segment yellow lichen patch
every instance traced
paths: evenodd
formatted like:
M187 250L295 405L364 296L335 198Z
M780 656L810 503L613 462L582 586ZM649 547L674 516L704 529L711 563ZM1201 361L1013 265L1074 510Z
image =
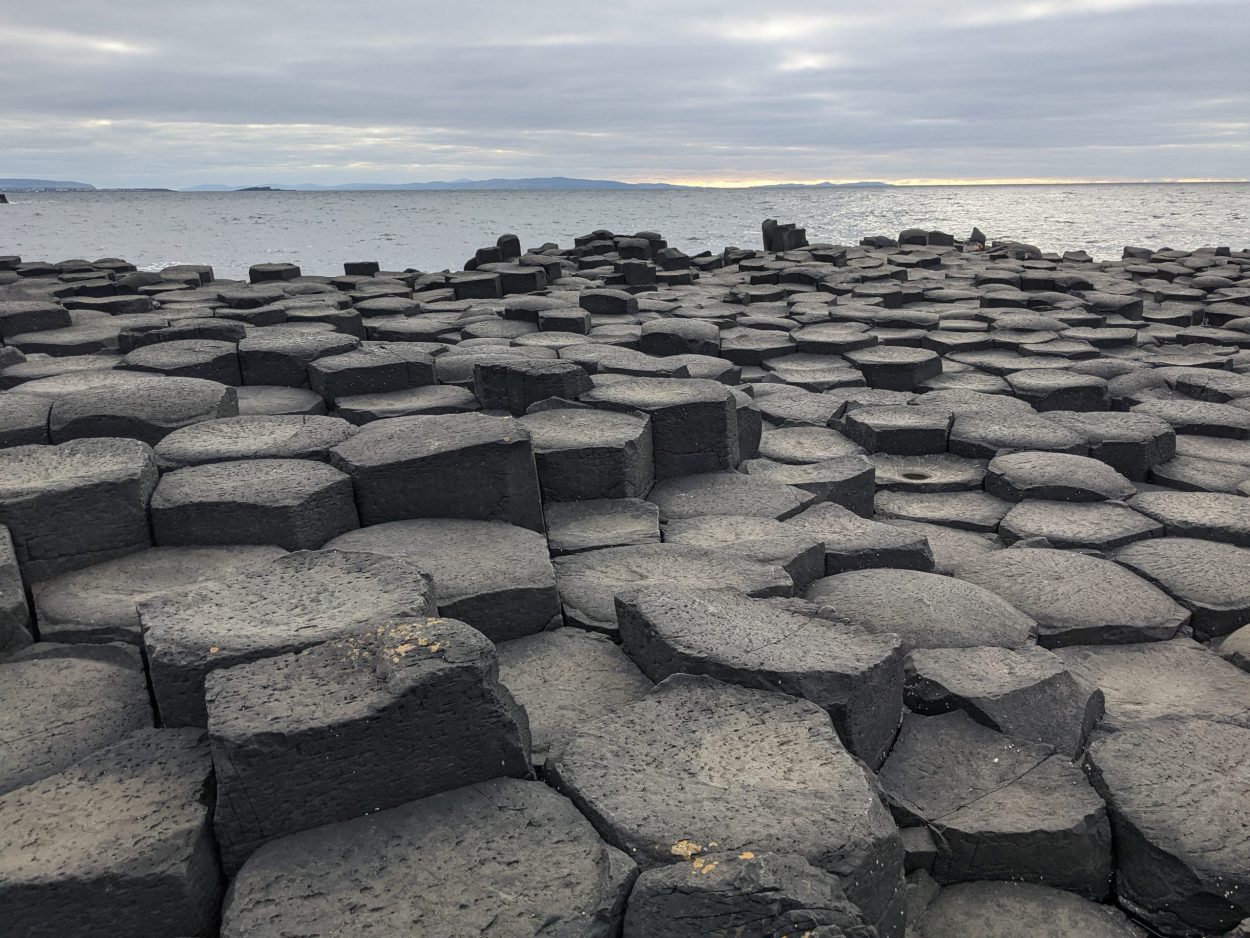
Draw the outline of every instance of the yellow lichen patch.
M442 645L436 642L429 645L429 651L432 653L436 653L441 649Z
M221 649L217 646L210 646L209 651L210 654L217 654Z
M739 859L744 860L750 860L755 858L755 854L750 851L742 851L738 856Z
M713 871L717 867L718 863L716 862L711 862L704 865L701 869L701 873L705 875Z
M411 642L406 642L396 646L393 650L393 654L401 656L405 655L410 651L417 646Z
M703 850L702 846L689 840L683 839L674 844L670 849L671 854L688 860L696 854Z
M421 637L417 639L417 644L423 647L429 645L430 642L428 638Z

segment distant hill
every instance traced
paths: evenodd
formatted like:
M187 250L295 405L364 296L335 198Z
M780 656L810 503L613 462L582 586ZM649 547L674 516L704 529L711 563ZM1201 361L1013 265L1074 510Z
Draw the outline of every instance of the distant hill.
M864 181L844 183L833 183L827 181L813 184L799 183L779 183L766 186L760 186L755 188L863 188L890 187L894 184L878 181Z
M189 187L181 191L262 191L266 190L321 191L427 190L451 190L460 191L483 190L575 190L598 189L682 189L687 187L663 183L628 183L610 180L601 180L564 177L538 177L534 178L474 180L464 179L445 181L401 183L352 183L331 185L313 184L271 184L244 186L234 186L218 184L206 184Z
M26 178L0 178L0 191L16 192L27 191L96 191L94 186L81 182Z

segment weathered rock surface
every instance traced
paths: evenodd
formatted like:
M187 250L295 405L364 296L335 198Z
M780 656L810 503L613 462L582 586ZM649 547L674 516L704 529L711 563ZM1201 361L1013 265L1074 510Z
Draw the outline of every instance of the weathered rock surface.
M555 577L543 536L528 529L498 522L451 519L424 519L375 525L345 534L327 543L327 549L366 552L404 560L434 579L435 599L441 614L467 622L493 641L505 641L548 628L561 615Z
M213 935L223 888L211 831L213 787L209 746L202 731L192 730L142 729L81 759L59 773L0 796L0 918L14 935L50 938L71 935L87 938L113 938L119 934L174 938Z
M711 678L680 675L669 678L642 700L583 730L547 768L554 783L584 811L608 842L627 852L646 870L716 851L787 852L841 878L844 891L883 935L895 937L902 934L902 852L898 834L870 784L865 770L842 749L826 714L815 705L790 697L721 683ZM628 787L618 783L623 772L633 780Z
M1047 549L1019 549L986 553L956 567L955 576L995 593L1037 622L1039 643L1050 648L1079 644L1101 644L1165 640L1173 637L1188 620L1188 612L1153 585L1113 562L1073 552Z
M231 876L262 843L302 830L347 820L429 795L500 776L525 777L529 772L529 737L524 715L500 683L494 647L480 632L455 619L425 618L365 627L352 634L293 654L263 659L210 672L206 682L206 703L217 785L214 826L225 872Z
M116 645L95 646L85 649L44 643L34 644L0 666L0 795L61 771L99 748L120 740L134 730L154 725L142 660L135 648Z
M294 652L348 634L361 627L435 616L434 591L428 576L406 561L367 553L329 550L300 552L277 558L265 566L222 581L208 581L165 593L140 603L139 612L152 688L160 718L165 726L205 725L204 679L214 669Z
M654 685L608 637L573 628L561 628L497 644L499 679L527 713L531 738L532 761L540 768L547 759L558 757L583 726L598 723L612 713L642 698Z
M1098 900L1108 892L1112 870L1111 831L1103 801L1087 782L1080 769L1050 747L1007 737L975 722L962 711L936 716L905 715L899 738L878 777L896 817L904 822L929 825L938 848L932 876L940 882L999 879L1033 882L1068 889Z
M574 806L541 783L499 778L436 795L356 819L295 834L268 844L251 857L232 885L222 915L221 938L247 938L262 934L298 934L314 938L330 938L362 929L378 934L485 935L514 938L545 933L562 938L596 938L617 933L637 867L625 853L604 843ZM416 868L421 888L413 888ZM362 908L361 895L371 896Z
M1106 800L1116 835L1118 863L1115 886L1118 902L1163 935L1178 936L1216 935L1234 928L1250 911L1250 842L1243 834L1250 822L1250 729L1193 718L1151 720L1094 741L1087 756L1091 780Z
M897 635L876 633L793 610L731 592L658 587L616 595L617 617L623 647L649 678L658 682L674 674L705 674L719 680L807 699L828 711L847 750L875 768L881 764L901 720L903 675L901 643Z

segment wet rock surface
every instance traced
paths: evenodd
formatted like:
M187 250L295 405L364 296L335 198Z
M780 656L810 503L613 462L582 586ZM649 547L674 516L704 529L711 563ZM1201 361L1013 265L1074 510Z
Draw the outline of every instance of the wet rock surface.
M850 245L813 244L799 225L768 220L760 244L690 257L655 232L592 231L564 247L501 236L455 272L385 271L366 259L316 273L272 258L233 282L198 264L139 273L123 261L0 262L0 932L37 936L142 934L157 937L368 934L889 936L1211 936L1231 934L1250 917L1245 849L1250 669L1250 252L1128 248L1120 260L916 228Z

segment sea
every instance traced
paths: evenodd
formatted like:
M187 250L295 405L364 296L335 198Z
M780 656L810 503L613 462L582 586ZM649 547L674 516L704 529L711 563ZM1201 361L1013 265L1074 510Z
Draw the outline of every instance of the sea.
M121 257L149 271L187 262L212 264L218 277L245 278L249 265L283 261L299 264L305 274L341 274L343 261L375 260L385 269L458 270L478 247L493 244L501 233L517 234L527 249L550 241L568 247L576 236L601 228L628 235L641 230L659 231L670 244L692 254L732 246L761 247L760 223L768 217L806 227L810 242L853 243L870 234L893 235L908 227L944 230L963 238L977 225L990 239L1016 239L1055 251L1083 249L1099 259L1120 257L1124 244L1188 249L1211 245L1250 248L1250 183L1230 184L1123 184L638 190L462 191L255 191L217 192L111 191L9 194L10 204L0 206L0 255L16 254L27 260Z

